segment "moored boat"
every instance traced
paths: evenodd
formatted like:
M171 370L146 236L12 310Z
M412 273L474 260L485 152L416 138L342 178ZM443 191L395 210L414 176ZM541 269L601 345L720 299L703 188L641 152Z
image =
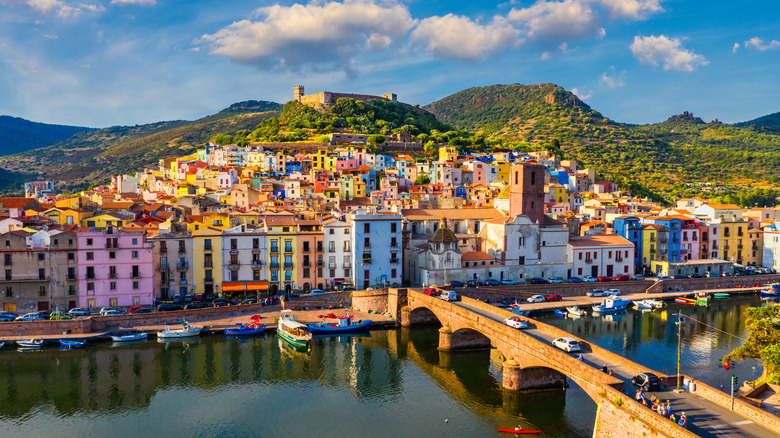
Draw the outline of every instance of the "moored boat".
M253 335L262 334L265 332L265 324L259 325L247 324L239 323L236 327L226 328L224 332L226 336L249 336Z
M780 297L780 284L776 283L774 283L770 285L767 289L761 290L760 295L763 298Z
M110 336L114 342L129 342L142 340L147 339L149 333L143 332L137 333L130 333L126 334L110 335Z
M193 327L185 320L182 324L182 329L171 329L168 324L165 323L164 330L156 332L159 339L172 339L199 336L203 328L201 327Z
M696 300L694 299L682 297L676 297L674 302L681 304L692 305L696 304Z
M704 293L700 293L696 295L696 300L697 304L702 305L708 305L710 297L706 294Z
M17 345L22 348L33 349L38 349L43 348L44 341L41 339L32 339L28 340L22 340L16 341Z
M639 310L652 310L656 307L649 303L645 300L641 300L639 301L633 301L632 304Z
M627 299L622 299L615 296L608 297L602 298L601 304L592 306L593 312L600 313L604 313L617 312L625 309L631 301Z
M715 293L712 295L713 297L714 298L720 299L725 298L729 298L731 294L727 293Z
M308 349L312 336L312 334L308 326L297 321L291 310L282 310L278 324L277 333L280 337L282 339L297 349Z
M538 434L541 432L538 430L527 430L515 428L497 428L498 433L499 432L505 433L524 434Z
M348 315L341 317L337 317L338 321L337 323L331 323L321 322L313 324L308 324L310 331L315 334L334 333L341 333L355 331L360 331L369 330L372 320L364 320L353 321L353 316Z
M570 316L582 317L587 315L587 313L585 310L581 309L577 306L570 306L566 308L566 309Z
M660 308L665 306L665 302L663 300L659 299L646 299L642 301L644 301L649 304L653 306L654 309Z
M59 339L59 343L62 348L72 349L73 348L84 348L86 345L86 341L81 340L77 340Z
M569 312L559 309L554 309L553 313L554 311L555 316L563 318L566 318L568 313Z

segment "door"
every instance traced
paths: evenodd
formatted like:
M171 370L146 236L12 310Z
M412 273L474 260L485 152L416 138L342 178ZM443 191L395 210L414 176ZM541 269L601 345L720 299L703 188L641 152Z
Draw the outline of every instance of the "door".
M609 277L613 277L614 271L613 265L607 265L606 268L607 274L605 274Z
M47 301L38 301L37 304L38 311L48 311L49 309L49 302Z
M4 303L3 306L3 310L7 312L17 313L17 307L16 303Z
M112 307L116 307L118 306L118 302L117 298L110 298L109 301L109 306Z
M68 303L68 308L69 310L77 307L77 304L75 300L70 300Z
M138 296L134 296L132 297L133 305L135 306L140 305L140 297Z
M598 266L592 266L591 269L591 274L589 274L593 277L598 277Z

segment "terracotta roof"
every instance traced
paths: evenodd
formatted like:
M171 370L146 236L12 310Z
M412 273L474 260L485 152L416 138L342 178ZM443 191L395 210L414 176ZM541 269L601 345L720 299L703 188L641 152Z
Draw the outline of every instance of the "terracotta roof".
M575 247L609 246L614 246L618 245L623 246L634 246L630 241L616 234L596 234L596 235L584 237L572 237L569 242L569 244Z
M473 252L467 252L462 255L462 261L469 261L490 260L495 260L495 258L483 251L475 251Z
M710 203L705 204L705 205L718 210L741 210L741 207L738 206L733 204L726 204Z
M439 220L443 218L450 220L479 219L485 220L506 216L500 211L493 208L457 208L455 209L405 209L401 211L402 215L409 220Z

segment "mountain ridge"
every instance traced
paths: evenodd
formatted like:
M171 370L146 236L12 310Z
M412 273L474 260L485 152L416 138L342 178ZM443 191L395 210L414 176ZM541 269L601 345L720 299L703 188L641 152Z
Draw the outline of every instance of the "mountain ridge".
M23 152L28 150L46 146L68 138L80 132L91 130L94 128L36 122L18 117L4 115L0 115L0 156Z

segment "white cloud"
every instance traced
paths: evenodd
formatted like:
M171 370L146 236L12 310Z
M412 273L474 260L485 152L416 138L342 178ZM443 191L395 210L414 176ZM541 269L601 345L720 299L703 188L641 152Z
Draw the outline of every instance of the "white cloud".
M735 42L732 48L732 53L736 53L740 47L740 44Z
M649 64L655 66L662 64L664 70L671 70L685 72L691 72L701 65L707 65L708 61L702 56L683 48L681 41L677 38L669 38L663 35L657 36L642 37L636 36L630 47L632 54L642 63Z
M510 21L524 28L529 38L547 41L557 41L588 38L598 36L604 32L601 23L601 19L588 0L565 0L561 2L538 2L528 8L518 9L512 9L507 16Z
M128 5L151 6L157 5L156 4L156 0L112 0L110 4Z
M82 3L72 4L66 3L61 0L0 0L0 4L25 4L34 10L44 15L53 13L62 18L78 17L83 12L99 13L105 11L105 6L98 4L86 4ZM35 24L43 24L37 20Z
M622 78L624 72L619 73L621 74L616 73L614 67L610 69L611 74L607 72L604 72L601 77L601 81L607 88L612 89L623 87L625 83Z
M442 17L435 16L422 20L411 34L411 41L423 44L427 50L432 51L437 57L456 59L467 61L482 61L489 55L507 47L520 45L519 31L508 24L504 18L496 16L489 25L481 25L467 17L449 14Z
M315 66L320 69L332 70L341 69L349 70L352 58L361 52L385 48L408 33L414 22L405 6L395 4L386 6L372 3L366 0L347 0L343 3L333 2L286 6L277 5L261 8L256 11L259 21L242 20L225 27L213 34L205 34L194 43L206 45L212 54L222 54L236 62L264 67L298 70L305 66Z
M643 19L654 13L664 11L660 4L660 0L600 0L601 5L607 12L611 18L622 17L620 18Z
M582 91L575 87L571 89L571 92L577 96L579 98L584 101L590 99L593 95L593 94L592 90L586 93L585 94L584 90Z
M59 0L28 0L27 3L30 7L44 14L46 14L54 10L62 7L63 3Z
M775 50L780 49L780 41L774 40L765 43L764 40L758 37L754 37L749 40L744 42L744 47L746 48L751 47L755 49L760 51Z
M540 58L542 61L547 60L555 56L562 54L569 53L568 46L567 42L562 42L558 47L553 50L543 52Z

